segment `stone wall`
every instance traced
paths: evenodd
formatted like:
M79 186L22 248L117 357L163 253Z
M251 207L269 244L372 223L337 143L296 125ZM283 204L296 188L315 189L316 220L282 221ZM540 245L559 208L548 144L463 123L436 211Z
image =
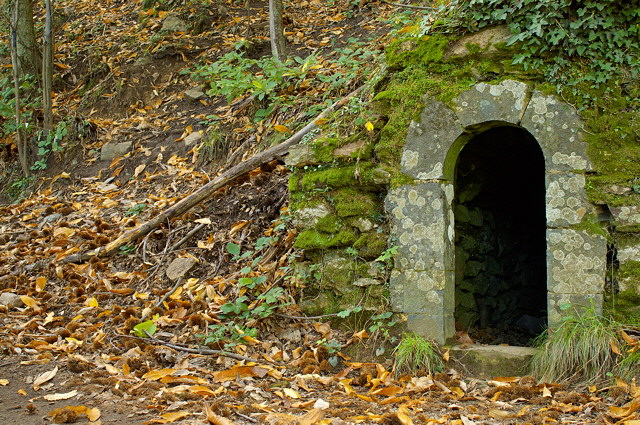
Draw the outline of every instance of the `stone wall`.
M549 326L553 326L577 306L592 306L601 311L606 279L611 290L638 295L640 282L640 207L616 201L609 214L608 202L596 199L594 193L602 193L602 169L595 169L589 156L583 120L576 110L535 80L514 78L525 74L508 68L512 58L483 61L475 57L471 59L430 52L422 45L418 60L411 56L412 42L400 42L391 51L409 64L404 72L402 62L391 58L386 80L375 88L369 114L376 131L355 130L347 137L336 136L340 132L327 130L313 140L293 148L286 162L294 169L290 182L292 213L300 231L296 244L304 253L299 262L299 275L305 278L306 286L301 305L309 314L336 312L359 304L372 311L388 308L400 315L410 329L443 343L454 335L455 307L462 301L455 284L474 268L456 236L456 221L473 223L474 207L457 201L456 166L460 153L475 136L496 128L512 127L526 132L536 141L544 159L544 205L540 205L546 218L546 291ZM446 49L447 44L438 36L422 42ZM392 267L381 253L390 248L397 251ZM470 76L483 79L491 73L493 81L468 84ZM634 189L612 185L612 190L629 191ZM417 69L433 70L422 75L416 73ZM628 198L637 201L632 192Z

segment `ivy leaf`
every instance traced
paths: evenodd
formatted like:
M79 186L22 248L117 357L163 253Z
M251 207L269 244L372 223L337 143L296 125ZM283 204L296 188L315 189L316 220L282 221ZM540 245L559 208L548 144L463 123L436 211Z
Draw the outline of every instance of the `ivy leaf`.
M138 324L134 326L130 332L139 337L144 337L153 336L157 330L157 327L153 321L149 320Z

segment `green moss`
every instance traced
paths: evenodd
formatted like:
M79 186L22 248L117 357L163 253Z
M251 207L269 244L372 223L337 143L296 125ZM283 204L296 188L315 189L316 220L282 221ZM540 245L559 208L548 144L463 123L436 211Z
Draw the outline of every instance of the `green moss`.
M592 235L598 235L602 236L610 242L612 241L612 237L610 233L604 228L602 223L592 214L588 214L584 216L579 224L572 226L573 230L583 230L587 232Z
M298 236L294 245L296 248L303 249L326 249L334 247L341 247L350 246L359 238L356 230L348 228L344 228L335 234L329 234L320 232L316 230L303 230Z
M367 160L372 157L373 149L373 144L369 141L367 136L362 134L362 131L345 138L322 138L313 142L311 146L313 150L315 158L322 163L330 163L339 159L348 160L354 159ZM360 148L355 148L351 154L342 158L336 157L336 150L352 144L360 144Z
M373 231L372 232L368 232L360 236L360 237L352 246L358 250L359 255L366 259L374 259L381 255L384 250L387 249L387 235Z
M388 65L392 68L403 68L409 65L423 65L434 62L442 62L444 53L449 43L448 38L442 34L418 38L408 38L392 42L387 48L385 52Z
M370 163L359 164L313 171L308 171L302 176L301 186L303 190L308 191L315 189L328 188L337 188L349 186L375 186L373 179L373 171L374 165Z
M378 212L380 201L376 195L374 194L351 188L344 188L332 192L331 195L334 201L333 203L338 216L342 217L361 216L370 216Z
M339 232L344 226L344 223L335 215L331 214L324 217L320 218L314 228L321 232L334 234Z

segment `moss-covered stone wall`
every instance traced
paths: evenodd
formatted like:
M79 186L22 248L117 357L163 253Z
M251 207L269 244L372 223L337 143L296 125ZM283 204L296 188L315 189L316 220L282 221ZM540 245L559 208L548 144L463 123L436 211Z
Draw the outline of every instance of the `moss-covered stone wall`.
M415 178L404 173L400 165L411 122L420 122L425 105L425 95L453 108L453 99L482 81L494 86L505 80L516 80L524 83L542 95L553 95L574 106L582 120L590 163L584 184L589 203L594 210L583 216L580 225L593 234L606 235L610 245L608 277L608 310L627 318L636 314L640 281L640 243L636 240L640 233L640 130L639 113L640 83L630 79L623 79L594 88L582 84L572 87L556 87L546 82L536 70L526 70L513 63L514 50L504 47L509 32L499 28L461 39L442 35L396 40L388 46L384 74L369 91L370 101L358 107L356 113L338 117L313 139L294 148L286 160L293 170L290 180L291 208L299 234L295 245L305 253L299 262L299 274L306 279L303 308L312 314L336 312L360 304L372 310L389 308L388 279L391 267L380 255L395 244L394 235L390 234L383 201L390 189L415 182ZM581 72L577 63L575 73Z

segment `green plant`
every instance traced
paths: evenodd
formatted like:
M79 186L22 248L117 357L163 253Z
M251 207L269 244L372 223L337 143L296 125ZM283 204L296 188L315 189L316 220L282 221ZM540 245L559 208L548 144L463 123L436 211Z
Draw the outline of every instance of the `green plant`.
M46 135L41 135L38 144L38 149L37 154L40 159L35 162L31 168L34 170L43 170L47 168L47 160L50 154L62 151L63 149L62 142L64 138L68 134L67 122L63 120L56 125L56 129L51 131Z
M125 216L136 216L140 214L147 206L148 205L144 203L140 203L130 208L125 212Z
M317 341L317 345L326 349L329 355L328 362L335 368L338 364L339 358L336 354L341 351L342 345L337 341L332 339L328 340L325 338L320 339L322 340Z
M605 381L610 374L617 374L619 370L619 362L624 361L622 355L615 353L621 351L626 345L620 334L622 325L597 313L594 307L589 307L581 310L572 315L564 317L560 325L549 334L545 333L538 338L535 344L539 349L532 359L532 374L542 380L556 382L565 381L583 383L593 383Z
M398 346L394 349L395 363L395 367L396 373L414 373L421 370L431 374L442 371L444 363L438 345L418 335L411 333L404 333L401 341Z
M633 78L638 75L638 52L640 48L640 14L637 8L615 0L587 0L579 2L568 0L456 0L445 14L450 17L450 10L456 10L456 19L450 21L448 25L473 31L493 25L508 24L514 35L508 44L519 43L521 47L520 52L514 57L514 63L522 63L525 68L543 71L550 80L559 84L572 85L585 81L597 85L629 72ZM577 62L582 62L586 71L578 75L568 71Z

